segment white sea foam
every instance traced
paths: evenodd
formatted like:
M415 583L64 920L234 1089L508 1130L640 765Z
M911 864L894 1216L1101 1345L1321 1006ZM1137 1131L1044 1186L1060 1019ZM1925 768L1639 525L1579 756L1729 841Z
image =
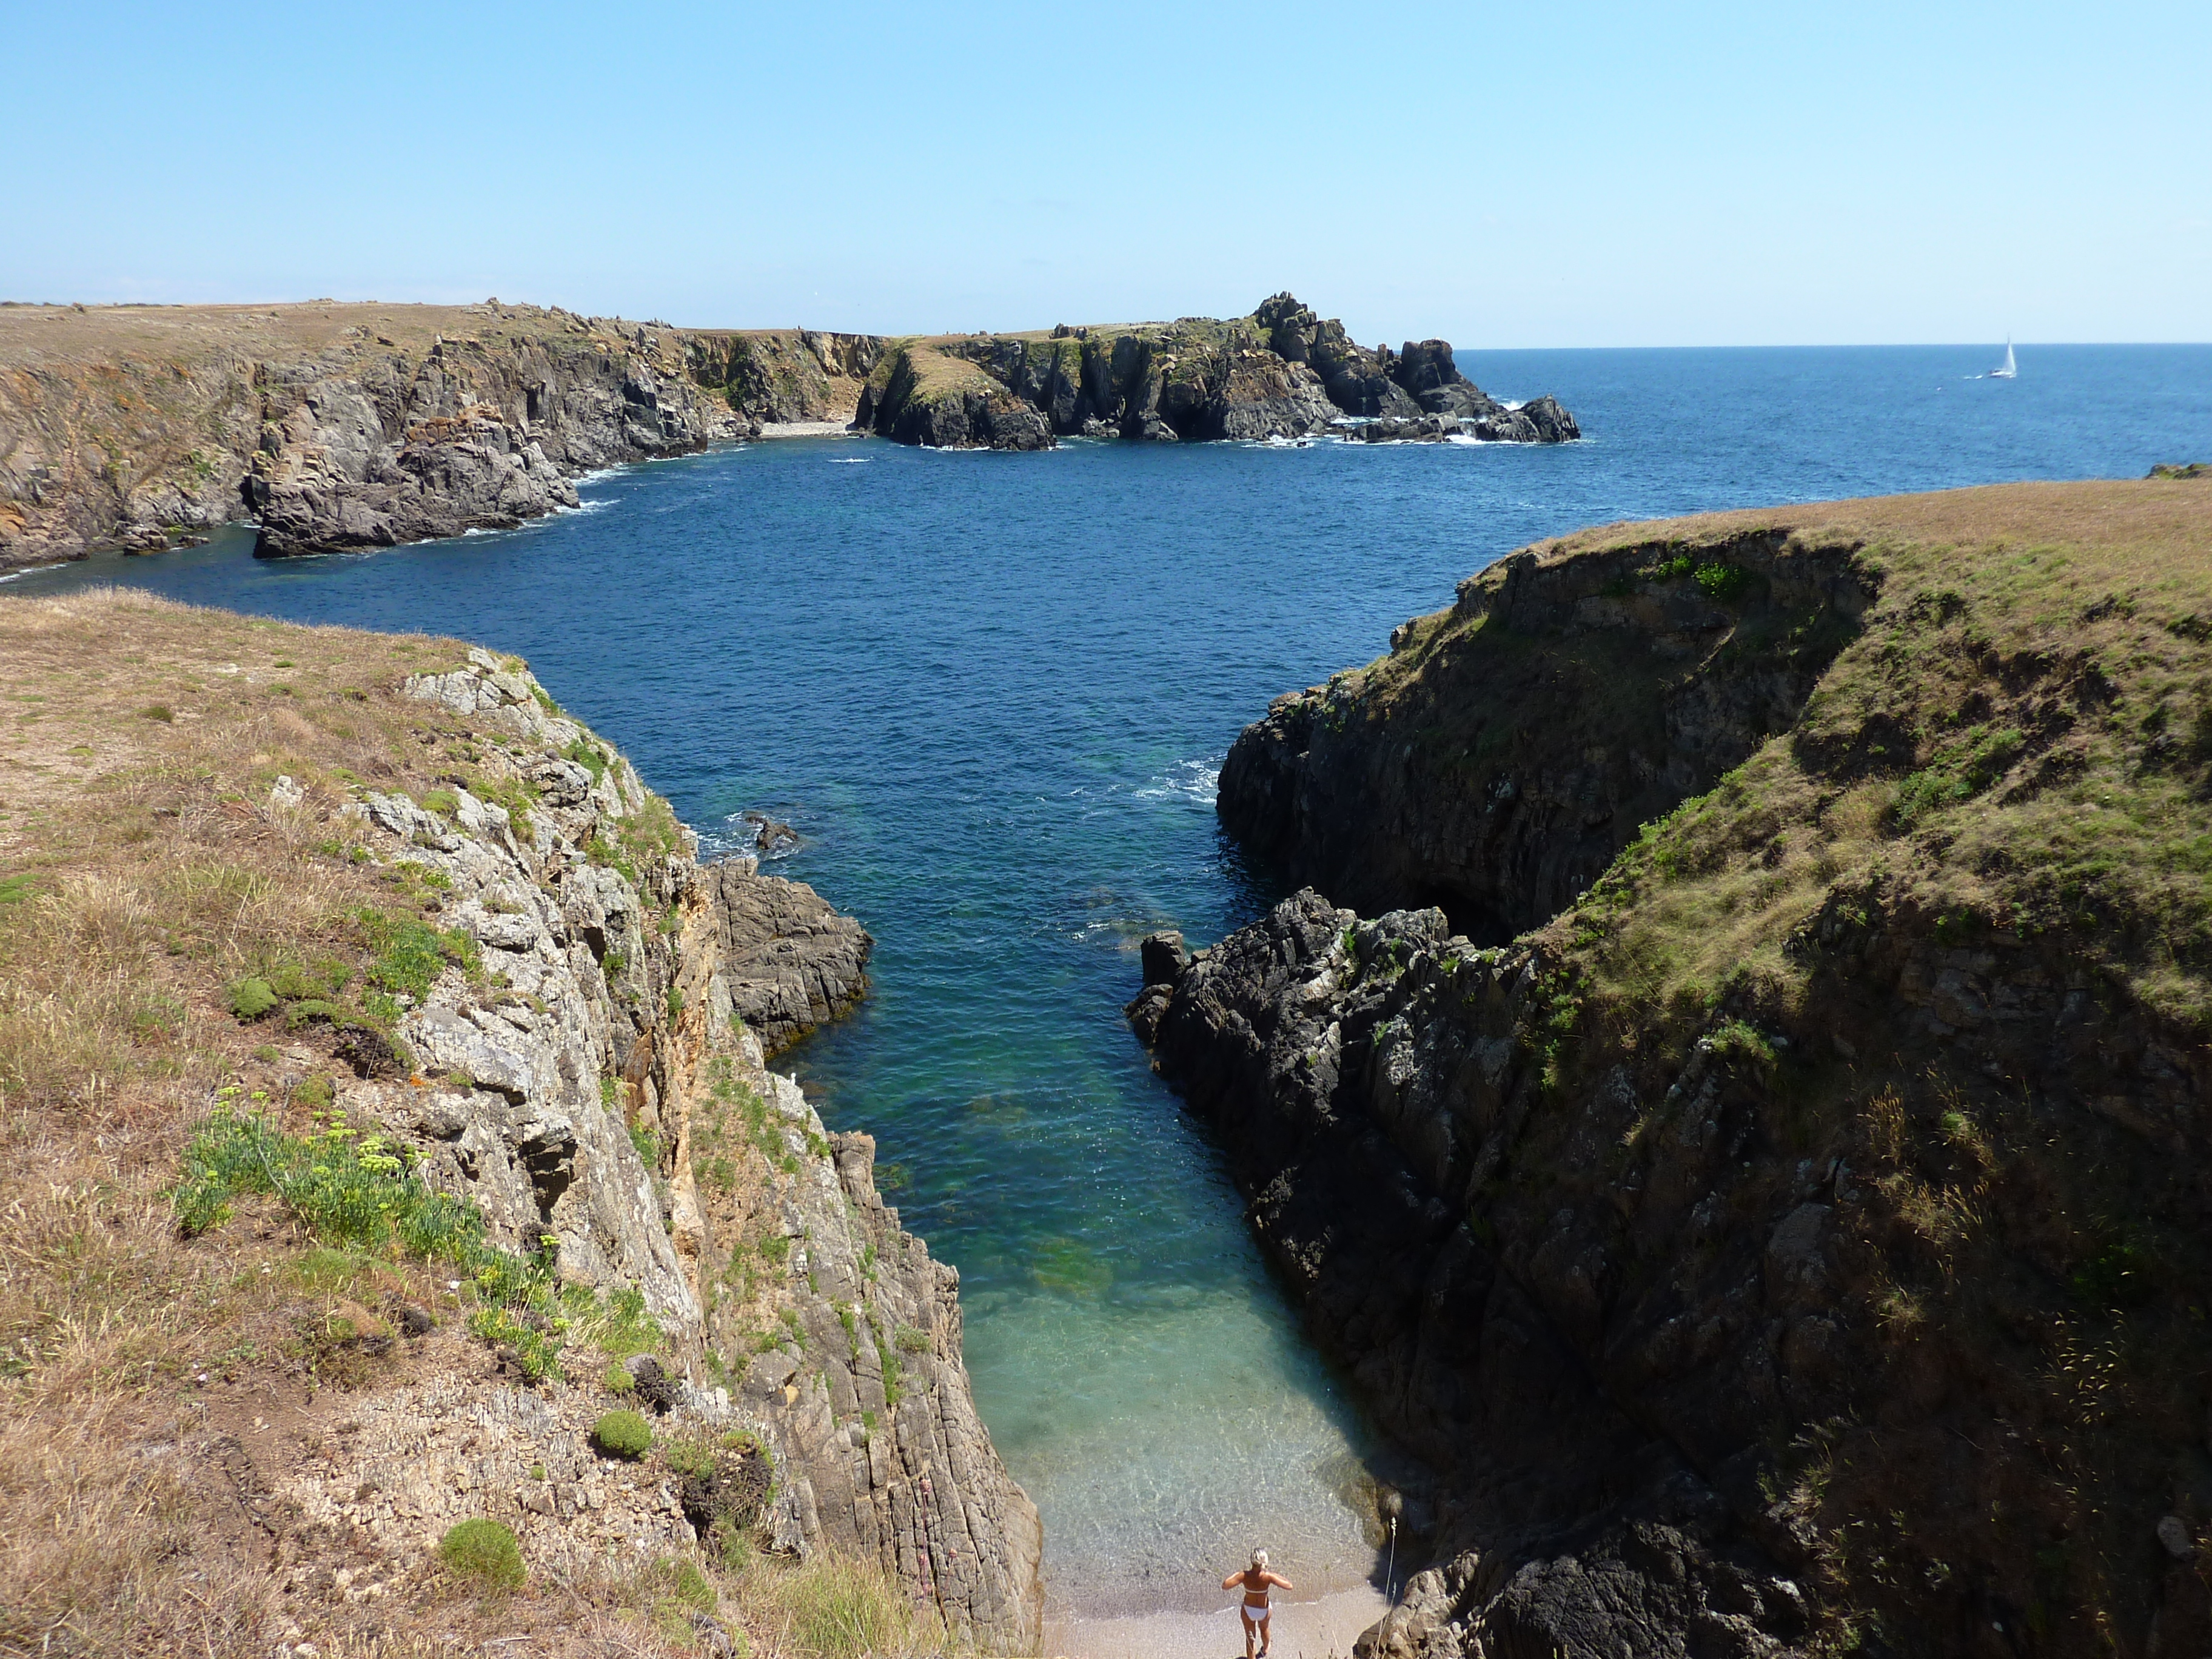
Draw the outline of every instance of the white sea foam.
M16 570L0 574L0 583L4 583L42 571L62 568L71 561L58 561L49 564L26 567Z
M754 807L725 814L720 827L709 827L700 831L702 857L711 858L744 853L758 859L764 865L786 860L801 850L801 844L787 844L766 852L757 848L756 842L757 825L744 819L744 811L764 810Z
M871 458L866 457L836 457L830 459L828 464L834 465L867 465Z
M1177 763L1168 770L1132 792L1133 799L1143 800L1176 800L1210 805L1216 798L1222 756Z

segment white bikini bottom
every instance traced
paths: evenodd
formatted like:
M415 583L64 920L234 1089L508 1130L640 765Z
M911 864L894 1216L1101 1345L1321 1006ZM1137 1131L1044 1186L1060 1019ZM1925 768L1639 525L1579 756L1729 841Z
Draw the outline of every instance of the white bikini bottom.
M1269 1615L1269 1607L1264 1604L1255 1607L1249 1604L1240 1604L1240 1613L1247 1622L1256 1624L1266 1621Z

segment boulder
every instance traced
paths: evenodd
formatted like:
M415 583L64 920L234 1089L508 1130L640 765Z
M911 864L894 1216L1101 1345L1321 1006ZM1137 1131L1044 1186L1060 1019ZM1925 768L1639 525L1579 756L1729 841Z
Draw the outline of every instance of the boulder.
M1193 960L1180 931L1164 930L1147 935L1139 943L1139 956L1146 986L1158 985L1175 985Z
M721 969L733 1012L758 1034L764 1048L772 1054L847 1011L864 995L872 939L856 921L838 912L805 884L757 875L753 860L744 858L702 866L698 877L705 884L720 933Z

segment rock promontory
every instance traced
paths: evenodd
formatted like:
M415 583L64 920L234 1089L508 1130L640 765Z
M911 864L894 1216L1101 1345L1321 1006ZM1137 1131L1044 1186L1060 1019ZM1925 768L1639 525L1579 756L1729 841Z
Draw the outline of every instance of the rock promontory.
M1382 659L1282 702L1240 738L1220 782L1223 821L1300 889L1261 921L1195 955L1149 947L1133 1019L1189 1103L1220 1134L1260 1238L1370 1408L1434 1476L1407 1505L1430 1564L1358 1650L1364 1659L1490 1655L2180 1652L2212 1644L2206 1375L2212 912L2193 849L2212 842L2202 689L2212 673L2212 507L2186 483L2018 485L1607 528L1528 549L1469 578L1451 609L1409 622Z
M1338 320L1323 320L1287 293L1273 295L1245 318L1076 327L1022 334L932 337L893 342L872 375L856 412L856 425L901 441L942 447L1030 449L1073 435L1166 442L1301 438L1340 428L1363 437L1475 437L1495 441L1559 442L1580 436L1574 421L1550 398L1512 410L1486 395L1458 370L1449 343L1436 339L1367 349L1352 343ZM1381 416L1382 434L1359 423Z
M212 526L249 517L261 530L257 551L271 556L365 549L515 525L575 502L574 477L606 466L686 453L759 434L764 422L848 419L880 345L870 337L803 331L687 331L495 301L466 307L319 303L264 307L0 307L0 568L75 556L94 546L156 552Z

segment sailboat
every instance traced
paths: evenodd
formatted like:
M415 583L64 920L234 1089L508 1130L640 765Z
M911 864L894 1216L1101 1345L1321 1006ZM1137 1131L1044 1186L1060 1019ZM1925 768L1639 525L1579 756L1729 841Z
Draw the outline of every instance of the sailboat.
M1986 378L2002 379L2008 380L2017 378L2017 367L2012 343L2008 337L2003 362L2001 366L1990 371Z

